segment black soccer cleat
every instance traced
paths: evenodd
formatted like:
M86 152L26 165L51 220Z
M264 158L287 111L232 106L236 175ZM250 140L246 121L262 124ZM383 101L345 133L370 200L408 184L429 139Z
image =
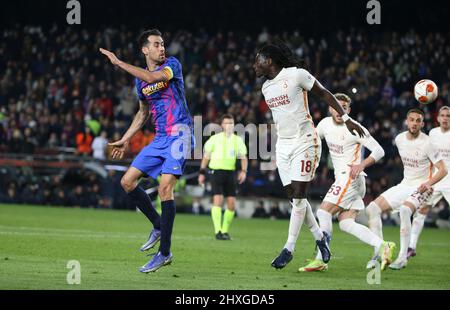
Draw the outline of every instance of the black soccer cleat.
M281 269L285 267L292 259L293 257L292 253L285 248L284 248L278 256L272 261L271 266L277 269Z
M329 241L331 240L331 236L327 233L324 230L322 240L320 240L316 241L316 244L321 253L323 262L326 263L327 263L330 261L331 257L331 252L329 246Z
M232 240L230 235L227 233L223 233L222 235L222 239L220 240Z
M223 240L223 234L219 231L215 236L216 240Z

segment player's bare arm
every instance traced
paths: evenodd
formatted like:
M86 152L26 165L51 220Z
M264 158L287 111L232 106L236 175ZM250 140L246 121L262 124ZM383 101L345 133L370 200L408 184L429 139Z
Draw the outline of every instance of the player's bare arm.
M199 175L198 177L198 181L199 185L204 186L206 177L205 175L206 173L206 169L210 160L211 153L205 152L201 162Z
M428 181L424 183L419 186L418 190L421 194L431 189L433 185L437 183L445 177L448 173L448 171L443 160L440 160L434 165L438 170L436 174L434 174L432 178Z
M122 159L124 155L127 150L131 139L144 125L147 121L150 113L149 112L148 107L146 103L140 100L140 107L134 118L132 123L127 131L122 138L118 141L108 144L114 147L111 154L113 159Z
M243 184L245 182L247 174L248 164L248 160L246 156L243 156L240 158L241 162L241 169L238 175L238 180L239 184Z
M371 154L358 165L349 165L351 169L350 174L351 178L354 179L362 172L367 168L373 165L377 162L384 157L385 153L382 147L373 137L369 136L369 137L365 139L364 146L370 150Z
M344 110L338 101L333 95L332 93L322 86L320 82L316 80L311 90L314 94L326 102L330 106L338 112L341 117L346 114ZM363 129L355 122L351 119L344 120L345 124L349 131L354 135L355 135L353 131L356 131L360 137L366 136Z
M110 61L113 65L117 66L135 77L139 79L148 83L166 82L170 80L170 76L165 70L155 71L152 72L132 65L122 61L113 53L105 49L100 48L100 52L106 56L107 56Z

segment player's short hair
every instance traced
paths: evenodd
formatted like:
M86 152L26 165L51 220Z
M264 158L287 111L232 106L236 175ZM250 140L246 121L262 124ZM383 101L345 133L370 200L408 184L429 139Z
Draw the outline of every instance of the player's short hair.
M446 110L450 111L450 107L448 106L442 106L439 110L439 114L444 110Z
M421 118L425 118L425 113L421 110L417 108L412 108L414 109L410 109L407 113L407 117L410 115L408 114L415 113L419 114L423 117Z
M287 44L280 40L276 40L272 42L263 46L258 52L258 54L262 55L268 58L271 58L274 63L281 68L296 67L302 67L302 62L295 54L287 45Z
M337 100L346 102L350 105L352 101L351 98L347 95L343 93L338 93L334 94L334 95Z
M232 119L234 123L234 118L232 114L224 114L220 119L220 124L222 124L225 119Z
M141 48L145 46L148 42L148 37L153 35L156 36L162 36L162 33L157 29L151 29L143 32L139 35L138 40L139 48Z

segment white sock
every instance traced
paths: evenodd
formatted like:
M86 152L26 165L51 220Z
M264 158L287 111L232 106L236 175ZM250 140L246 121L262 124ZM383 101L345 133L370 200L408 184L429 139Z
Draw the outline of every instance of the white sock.
M365 243L370 245L374 247L379 251L380 248L383 242L384 241L380 238L367 227L355 222L355 220L351 218L348 218L340 221L339 225L341 230L350 234L356 237Z
M398 257L399 259L403 260L407 260L407 251L410 240L411 228L411 219L412 211L409 207L402 205L400 208L400 251Z
M369 219L368 220L369 227L371 231L381 239L383 239L381 214L383 212L375 202L371 202L365 210L366 213ZM375 247L374 251L375 255L379 252L378 251Z
M296 241L297 241L300 230L305 218L307 206L305 202L303 202L307 199L293 199L291 215L289 225L289 229L288 238L286 243L284 247L285 248L292 253L295 249Z
M426 217L427 216L418 212L413 221L411 231L411 237L409 247L415 249L416 249L417 245L418 239L422 231Z
M331 236L332 232L332 214L324 210L320 209L317 212L317 216L319 220L319 223L321 231L325 231L326 232ZM316 259L321 260L322 260L322 256L320 251L317 251Z
M321 229L320 229L311 207L311 206L307 199L304 199L306 202L307 207L305 221L314 237L315 240L318 241L323 239L323 234Z

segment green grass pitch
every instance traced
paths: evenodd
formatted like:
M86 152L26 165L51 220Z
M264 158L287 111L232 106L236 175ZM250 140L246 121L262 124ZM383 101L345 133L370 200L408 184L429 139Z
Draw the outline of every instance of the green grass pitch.
M235 219L231 228L232 241L218 241L214 239L210 217L177 214L172 243L174 262L155 273L141 274L137 269L150 259L138 251L140 246L146 240L150 227L144 216L135 212L6 205L0 205L0 289L168 289L172 290L193 289L263 289L267 290L300 289L450 289L450 230L425 229L419 241L418 256L412 259L407 268L400 271L387 270L381 273L381 285L367 285L365 265L373 250L353 237L343 233L335 225L332 245L333 258L328 271L320 273L298 273L297 269L314 251L313 239L309 231L303 226L292 262L284 270L274 270L269 264L284 244L289 221L253 220ZM78 260L81 265L81 285L68 285L65 279L69 270L66 266L69 260ZM385 239L395 241L399 246L399 227L388 227L384 229Z

